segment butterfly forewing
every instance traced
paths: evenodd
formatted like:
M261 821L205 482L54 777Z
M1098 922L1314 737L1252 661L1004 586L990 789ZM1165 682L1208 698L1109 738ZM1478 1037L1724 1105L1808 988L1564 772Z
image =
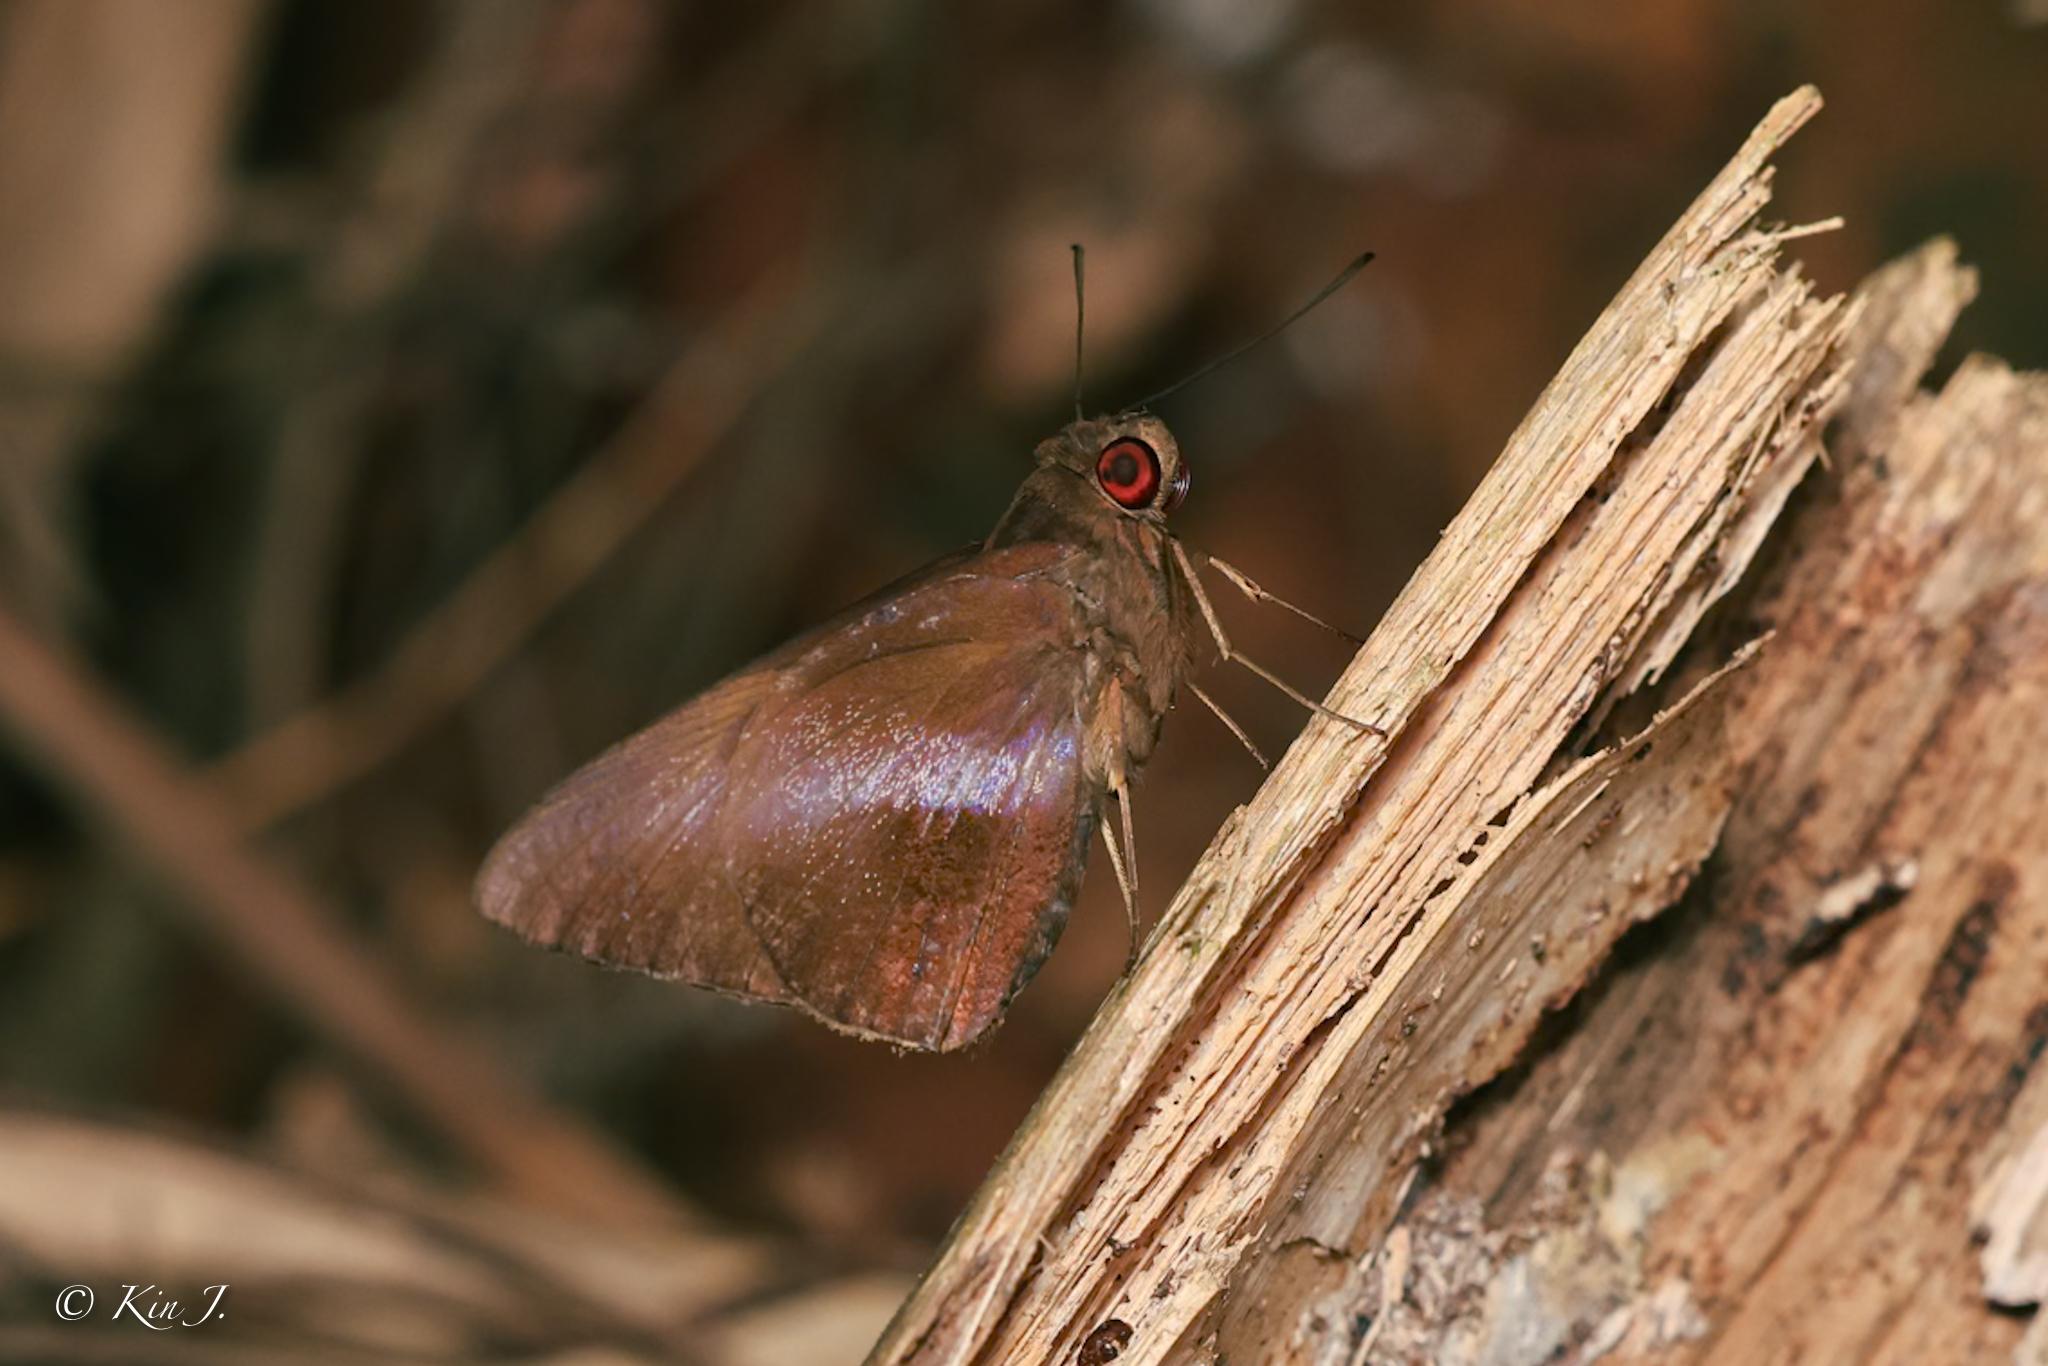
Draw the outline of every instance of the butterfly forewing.
M1051 570L1070 550L1041 541L955 557L900 583L718 686L575 774L498 844L478 885L483 912L534 940L598 959L749 996L794 1002L838 1027L920 1048L956 1048L984 1032L1050 949L1075 893L1100 794L1083 773L1085 706L1094 686L1079 602Z

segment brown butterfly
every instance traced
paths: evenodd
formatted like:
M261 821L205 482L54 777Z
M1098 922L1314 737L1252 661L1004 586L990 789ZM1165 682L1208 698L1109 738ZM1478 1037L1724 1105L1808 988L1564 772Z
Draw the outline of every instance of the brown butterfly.
M1205 623L1224 659L1242 663L1314 711L1327 711L1234 650L1198 580L1195 556L1165 526L1190 484L1190 470L1165 424L1145 410L1074 422L1036 448L1034 469L985 541L915 572L735 674L569 777L496 844L476 883L481 913L539 944L748 998L794 1005L836 1029L921 1050L955 1050L986 1032L1051 951L1079 888L1088 843L1099 824L1135 927L1129 782L1155 749L1163 718L1184 682L1250 748L1243 731L1186 678L1197 626ZM1279 602L1230 566L1202 557L1253 598ZM1110 800L1119 805L1118 831L1103 822Z

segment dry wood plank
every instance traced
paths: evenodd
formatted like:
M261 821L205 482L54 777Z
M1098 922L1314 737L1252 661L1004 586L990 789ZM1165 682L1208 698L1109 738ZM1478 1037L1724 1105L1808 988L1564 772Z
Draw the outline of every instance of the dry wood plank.
M1551 998L1595 962L1609 937L1691 869L1660 843L1636 901L1552 968L1518 955L1487 1063L1416 1049L1409 1026L1468 964L1470 936L1485 927L1478 869L1539 867L1538 838L1616 774L1572 767L1571 738L1618 680L1652 675L1756 548L1844 389L1842 339L1855 314L1778 267L1779 235L1749 225L1768 197L1770 155L1819 105L1808 89L1781 102L1620 292L1517 431L1499 462L1332 693L1332 705L1387 727L1384 744L1313 723L1252 804L1225 828L953 1234L941 1258L874 1351L873 1361L1072 1361L1087 1335L1112 1318L1134 1327L1123 1359L1154 1362L1200 1352L1235 1306L1274 1307L1274 1288L1257 1280L1283 1247L1347 1244L1390 1218L1427 1115L1488 1074ZM1714 797L1666 789L1689 771L1658 761L1642 781L1690 814L1670 818L1698 857L1721 816ZM1390 1151L1343 1130L1362 1114L1399 1119Z

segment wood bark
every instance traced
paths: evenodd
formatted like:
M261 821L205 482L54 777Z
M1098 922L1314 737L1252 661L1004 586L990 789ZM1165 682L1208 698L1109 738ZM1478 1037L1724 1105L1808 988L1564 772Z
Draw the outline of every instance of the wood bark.
M1820 105L1805 89L1780 103L1629 280L1516 431L1499 461L1332 693L1331 706L1386 727L1385 742L1314 722L1252 803L1226 825L871 1357L882 1362L1157 1361L1976 1361L2021 1348L2048 1268L2048 895L2048 382L1972 358L1934 395L1917 387L1975 281L1942 242L1886 269L1850 298L1818 298L1762 226L1774 152Z

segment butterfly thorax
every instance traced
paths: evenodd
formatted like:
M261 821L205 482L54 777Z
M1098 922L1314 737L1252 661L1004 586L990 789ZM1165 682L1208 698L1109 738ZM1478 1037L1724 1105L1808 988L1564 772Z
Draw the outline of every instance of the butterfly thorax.
M1097 781L1108 782L1114 769L1129 774L1149 758L1187 662L1191 604L1174 575L1169 537L1161 519L1129 516L1106 501L1087 478L1062 463L1046 463L1027 478L986 544L989 550L1030 542L1048 543L1066 550L1041 572L1073 595L1077 648L1086 654L1084 713L1091 718L1090 770Z

